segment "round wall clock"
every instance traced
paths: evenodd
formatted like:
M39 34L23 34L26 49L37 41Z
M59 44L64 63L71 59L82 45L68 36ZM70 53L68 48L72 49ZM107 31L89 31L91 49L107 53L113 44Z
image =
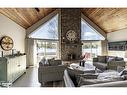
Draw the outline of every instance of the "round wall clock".
M77 37L77 33L75 31L71 30L69 30L68 32L67 30L66 37L69 41L75 41Z
M8 51L12 49L13 47L13 42L12 38L11 38L8 36L4 36L1 40L1 48L4 50Z

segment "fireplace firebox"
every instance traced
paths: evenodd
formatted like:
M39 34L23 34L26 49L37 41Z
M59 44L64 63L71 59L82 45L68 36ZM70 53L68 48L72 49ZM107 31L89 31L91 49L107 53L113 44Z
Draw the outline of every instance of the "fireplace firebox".
M72 53L68 54L68 60L76 60L76 54Z

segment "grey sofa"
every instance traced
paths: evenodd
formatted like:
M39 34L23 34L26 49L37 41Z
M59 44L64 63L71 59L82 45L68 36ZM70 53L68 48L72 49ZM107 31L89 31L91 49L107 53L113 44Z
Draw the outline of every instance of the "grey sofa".
M98 56L97 58L93 58L93 65L97 68L103 71L108 69L117 70L117 68L118 66L123 67L125 67L125 63L126 64L123 58L119 57L109 56Z
M97 84L83 85L79 87L127 87L127 80L123 80L125 81L119 81L109 82L103 83L105 82L101 83L97 83L99 84L95 83ZM73 81L68 73L68 72L66 69L64 72L64 78L65 86L68 87L76 87Z
M96 84L90 85L80 86L83 87L127 87L127 80L123 81L119 81L106 83Z
M56 81L63 80L63 77L64 71L66 68L66 67L64 64L63 66L61 60L52 60L48 59L50 60L41 60L40 64L39 62L38 74L38 78L39 82L43 85L43 83L47 82Z
M75 87L75 86L67 71L66 69L64 72L64 77L63 75L64 79L64 82L66 87Z

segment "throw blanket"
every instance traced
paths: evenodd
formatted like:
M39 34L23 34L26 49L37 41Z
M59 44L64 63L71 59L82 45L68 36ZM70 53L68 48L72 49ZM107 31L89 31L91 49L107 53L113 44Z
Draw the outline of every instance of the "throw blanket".
M104 72L99 74L97 79L105 81L103 80L107 81L105 80L112 81L119 81L123 80L121 76L120 77L119 72L112 70L108 70L104 71Z

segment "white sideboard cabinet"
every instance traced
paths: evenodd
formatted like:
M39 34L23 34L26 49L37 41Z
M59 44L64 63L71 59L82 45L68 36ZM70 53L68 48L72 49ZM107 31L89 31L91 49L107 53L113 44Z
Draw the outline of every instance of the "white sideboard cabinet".
M19 55L21 56L17 56L5 57L1 57L0 60L0 83L12 83L18 78L25 72L26 72L26 55Z

